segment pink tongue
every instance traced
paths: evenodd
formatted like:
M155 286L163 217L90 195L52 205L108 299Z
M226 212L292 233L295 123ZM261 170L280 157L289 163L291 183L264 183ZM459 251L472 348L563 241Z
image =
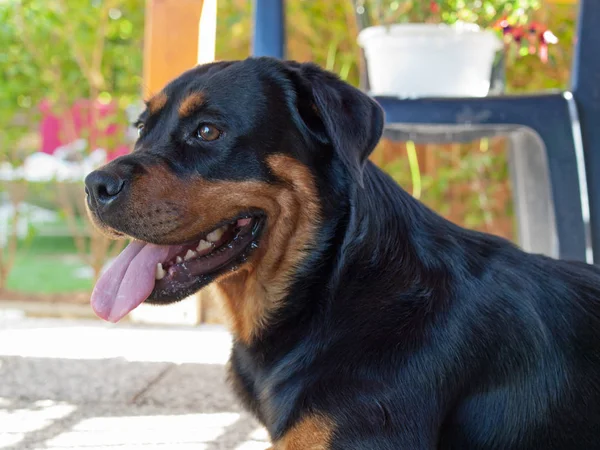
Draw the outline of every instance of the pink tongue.
M96 314L102 319L113 322L118 321L148 298L154 288L156 264L160 262L166 261L175 248L167 246L160 246L134 241L126 247L109 268L99 279L93 291L91 298L91 305Z

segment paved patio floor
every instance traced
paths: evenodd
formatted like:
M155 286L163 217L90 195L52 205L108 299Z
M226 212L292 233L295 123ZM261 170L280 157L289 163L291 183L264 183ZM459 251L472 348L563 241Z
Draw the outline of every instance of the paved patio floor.
M48 449L119 450L155 449L170 450L260 450L268 447L266 434L252 418L240 408L225 383L225 365L231 343L229 335L223 328L212 326L193 328L167 328L106 324L99 321L74 321L39 319L25 319L0 309L0 450Z

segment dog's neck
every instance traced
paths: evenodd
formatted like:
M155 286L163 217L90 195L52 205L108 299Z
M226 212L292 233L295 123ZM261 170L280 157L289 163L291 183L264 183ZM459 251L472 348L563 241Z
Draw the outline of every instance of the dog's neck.
M302 265L311 253L311 248L323 218L317 185L307 167L288 157L270 159L270 165L273 172L282 181L271 195L271 206L268 212L267 229L253 260L237 273L220 280L217 284L224 298L225 309L228 314L231 327L236 340L249 344L265 327L282 305L282 301L288 294L297 268Z
M343 282L345 270L354 265L379 271L404 265L403 271L395 276L409 276L415 265L419 265L413 244L412 234L420 232L418 227L431 220L430 215L436 216L412 197L387 175L369 161L364 168L364 188L357 185L351 185L349 218L340 252L336 273L332 283Z
M427 270L426 264L437 264L440 260L433 249L415 247L414 242L424 241L417 235L446 226L445 221L417 201L371 163L367 163L364 173L364 188L347 181L344 186L322 187L305 182L312 179L308 174L292 174L292 170L304 170L300 164L295 168L286 167L286 171L277 174L288 182L280 192L278 213L270 217L269 230L261 244L261 254L243 270L220 281L218 285L224 298L233 333L237 341L249 346L257 337L264 336L277 327L284 326L287 321L299 321L317 311L323 315L332 302L344 302L338 294L344 291L348 281L354 282L368 272L405 280L406 289L412 289ZM298 185L298 179L304 179L302 186ZM325 196L322 189L329 189Z

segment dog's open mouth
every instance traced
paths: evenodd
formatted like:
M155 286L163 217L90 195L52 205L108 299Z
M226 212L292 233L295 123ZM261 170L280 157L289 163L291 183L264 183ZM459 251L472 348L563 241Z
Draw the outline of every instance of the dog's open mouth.
M98 317L114 322L119 320L146 300L152 303L167 303L187 297L212 281L221 274L234 271L246 261L252 250L258 247L258 239L263 227L264 218L258 215L235 219L198 237L186 244L166 246L134 241L122 252L98 281L92 294L91 304Z

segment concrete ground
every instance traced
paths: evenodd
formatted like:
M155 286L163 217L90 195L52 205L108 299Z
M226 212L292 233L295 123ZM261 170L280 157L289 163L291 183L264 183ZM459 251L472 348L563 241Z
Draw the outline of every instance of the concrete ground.
M122 450L189 450L260 450L268 447L266 434L252 418L242 410L225 383L225 367L231 343L228 333L222 327L176 328L105 324L99 321L72 321L48 319L28 319L6 310L0 310L0 450L45 449Z

